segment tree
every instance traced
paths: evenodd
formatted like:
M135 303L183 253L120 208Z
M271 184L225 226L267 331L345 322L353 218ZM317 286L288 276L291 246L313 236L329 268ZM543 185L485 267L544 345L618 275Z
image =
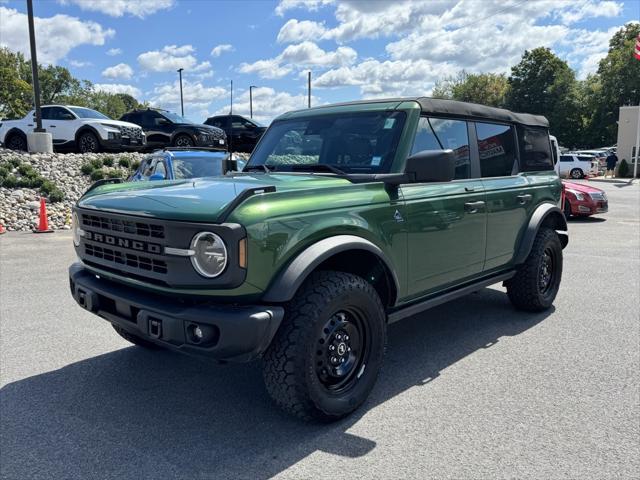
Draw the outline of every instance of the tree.
M617 140L617 121L619 117L619 107L625 105L640 105L640 62L633 57L633 52L635 39L640 33L640 23L629 23L614 34L610 41L607 56L600 61L598 71L600 86L597 99L594 103L593 117L590 126L591 131L599 144L614 144Z
M26 81L18 74L21 69L24 69L25 60L22 54L10 52L7 48L0 48L0 118L16 118L24 116L31 106L32 92L30 83Z
M578 85L573 71L566 62L557 57L550 49L541 47L530 51L526 51L518 64L512 67L510 76L508 80L509 87L506 98L507 107L515 111L544 115L549 120L551 132L558 137L561 144L571 146L579 145L581 138L581 121L578 103Z
M508 88L508 83L504 74L487 73L477 74L468 74L463 70L455 77L446 79L444 82L438 82L434 88L432 95L436 98L445 98L497 107L503 107L505 102L505 98Z

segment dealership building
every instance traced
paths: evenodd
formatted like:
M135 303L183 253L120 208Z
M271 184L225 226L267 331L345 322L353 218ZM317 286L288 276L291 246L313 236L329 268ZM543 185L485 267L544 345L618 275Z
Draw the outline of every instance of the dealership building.
M617 156L620 162L624 159L628 162L631 168L631 173L633 170L633 164L637 156L636 147L637 138L640 119L640 106L624 106L619 109L617 148ZM640 172L640 164L638 168Z

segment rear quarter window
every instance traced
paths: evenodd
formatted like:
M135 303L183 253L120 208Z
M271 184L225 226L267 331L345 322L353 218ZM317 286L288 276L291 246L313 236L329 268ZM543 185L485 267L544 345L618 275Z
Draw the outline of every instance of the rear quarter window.
M553 170L553 158L551 152L551 144L547 129L538 127L524 126L518 126L518 134L520 146L520 171L534 171Z

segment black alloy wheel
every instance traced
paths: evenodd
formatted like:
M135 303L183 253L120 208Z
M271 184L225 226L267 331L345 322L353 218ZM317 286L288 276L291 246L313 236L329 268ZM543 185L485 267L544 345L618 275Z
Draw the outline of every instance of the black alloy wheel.
M27 151L28 148L26 139L24 136L17 134L12 134L6 143L6 147L12 150Z
M194 142L191 137L187 136L189 135L182 134L176 137L174 141L174 146L179 147L186 147L186 148L194 146Z
M93 133L89 132L83 132L78 141L78 148L81 153L94 153L99 151L99 143L96 137Z

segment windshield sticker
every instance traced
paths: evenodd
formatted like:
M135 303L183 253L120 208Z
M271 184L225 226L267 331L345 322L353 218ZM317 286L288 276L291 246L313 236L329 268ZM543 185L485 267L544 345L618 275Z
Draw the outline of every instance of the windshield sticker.
M381 161L381 156L373 156L371 160L371 165L374 166L379 166Z
M391 129L395 123L395 118L387 118L384 125L383 129Z

